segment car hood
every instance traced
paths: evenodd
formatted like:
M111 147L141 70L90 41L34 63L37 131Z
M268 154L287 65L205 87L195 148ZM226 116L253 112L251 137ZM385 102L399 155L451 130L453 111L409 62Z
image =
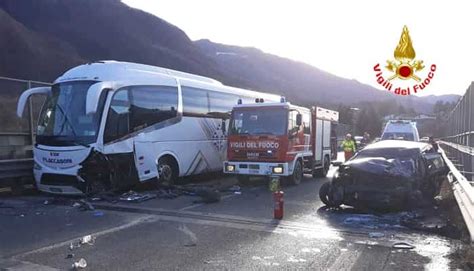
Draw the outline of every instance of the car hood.
M414 177L415 173L415 163L414 159L410 158L401 159L397 158L392 159L388 159L381 157L372 157L370 158L361 158L352 160L345 163L340 167L340 173L367 173L373 175L397 177L402 177L409 178Z

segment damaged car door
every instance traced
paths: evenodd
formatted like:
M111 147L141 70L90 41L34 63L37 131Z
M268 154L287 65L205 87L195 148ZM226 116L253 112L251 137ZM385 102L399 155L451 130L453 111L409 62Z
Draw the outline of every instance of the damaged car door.
M432 198L439 194L443 181L444 181L449 170L441 154L431 149L423 154L423 158L425 165L425 169L426 175L423 179L421 190L425 198Z

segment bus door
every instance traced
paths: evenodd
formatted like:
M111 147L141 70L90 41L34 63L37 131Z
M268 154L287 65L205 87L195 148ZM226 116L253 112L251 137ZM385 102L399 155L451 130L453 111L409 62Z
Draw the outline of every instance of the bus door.
M152 145L149 141L144 140L144 134L142 133L135 138L134 143L134 153L135 163L138 174L139 180L143 181L147 180L158 177L157 162L155 161L156 157L153 151L154 149Z

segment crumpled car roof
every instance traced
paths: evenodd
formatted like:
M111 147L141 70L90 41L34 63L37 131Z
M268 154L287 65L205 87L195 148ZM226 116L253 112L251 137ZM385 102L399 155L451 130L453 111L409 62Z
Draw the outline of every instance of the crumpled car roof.
M423 150L427 148L432 148L431 144L423 142L419 142L400 140L383 140L369 145L364 149L370 149L389 148L393 148L412 149L416 149Z
M387 159L382 157L363 157L365 158L356 159L346 162L344 165L353 169L382 176L385 175L389 176L412 177L415 175L416 171L414 157L396 158Z

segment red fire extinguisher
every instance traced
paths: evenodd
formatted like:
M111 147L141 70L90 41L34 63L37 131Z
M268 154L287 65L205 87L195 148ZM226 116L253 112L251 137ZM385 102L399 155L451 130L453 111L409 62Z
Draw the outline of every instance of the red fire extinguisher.
M283 199L284 193L283 191L277 191L273 193L274 199L274 219L281 219L283 218L284 210L284 203Z

